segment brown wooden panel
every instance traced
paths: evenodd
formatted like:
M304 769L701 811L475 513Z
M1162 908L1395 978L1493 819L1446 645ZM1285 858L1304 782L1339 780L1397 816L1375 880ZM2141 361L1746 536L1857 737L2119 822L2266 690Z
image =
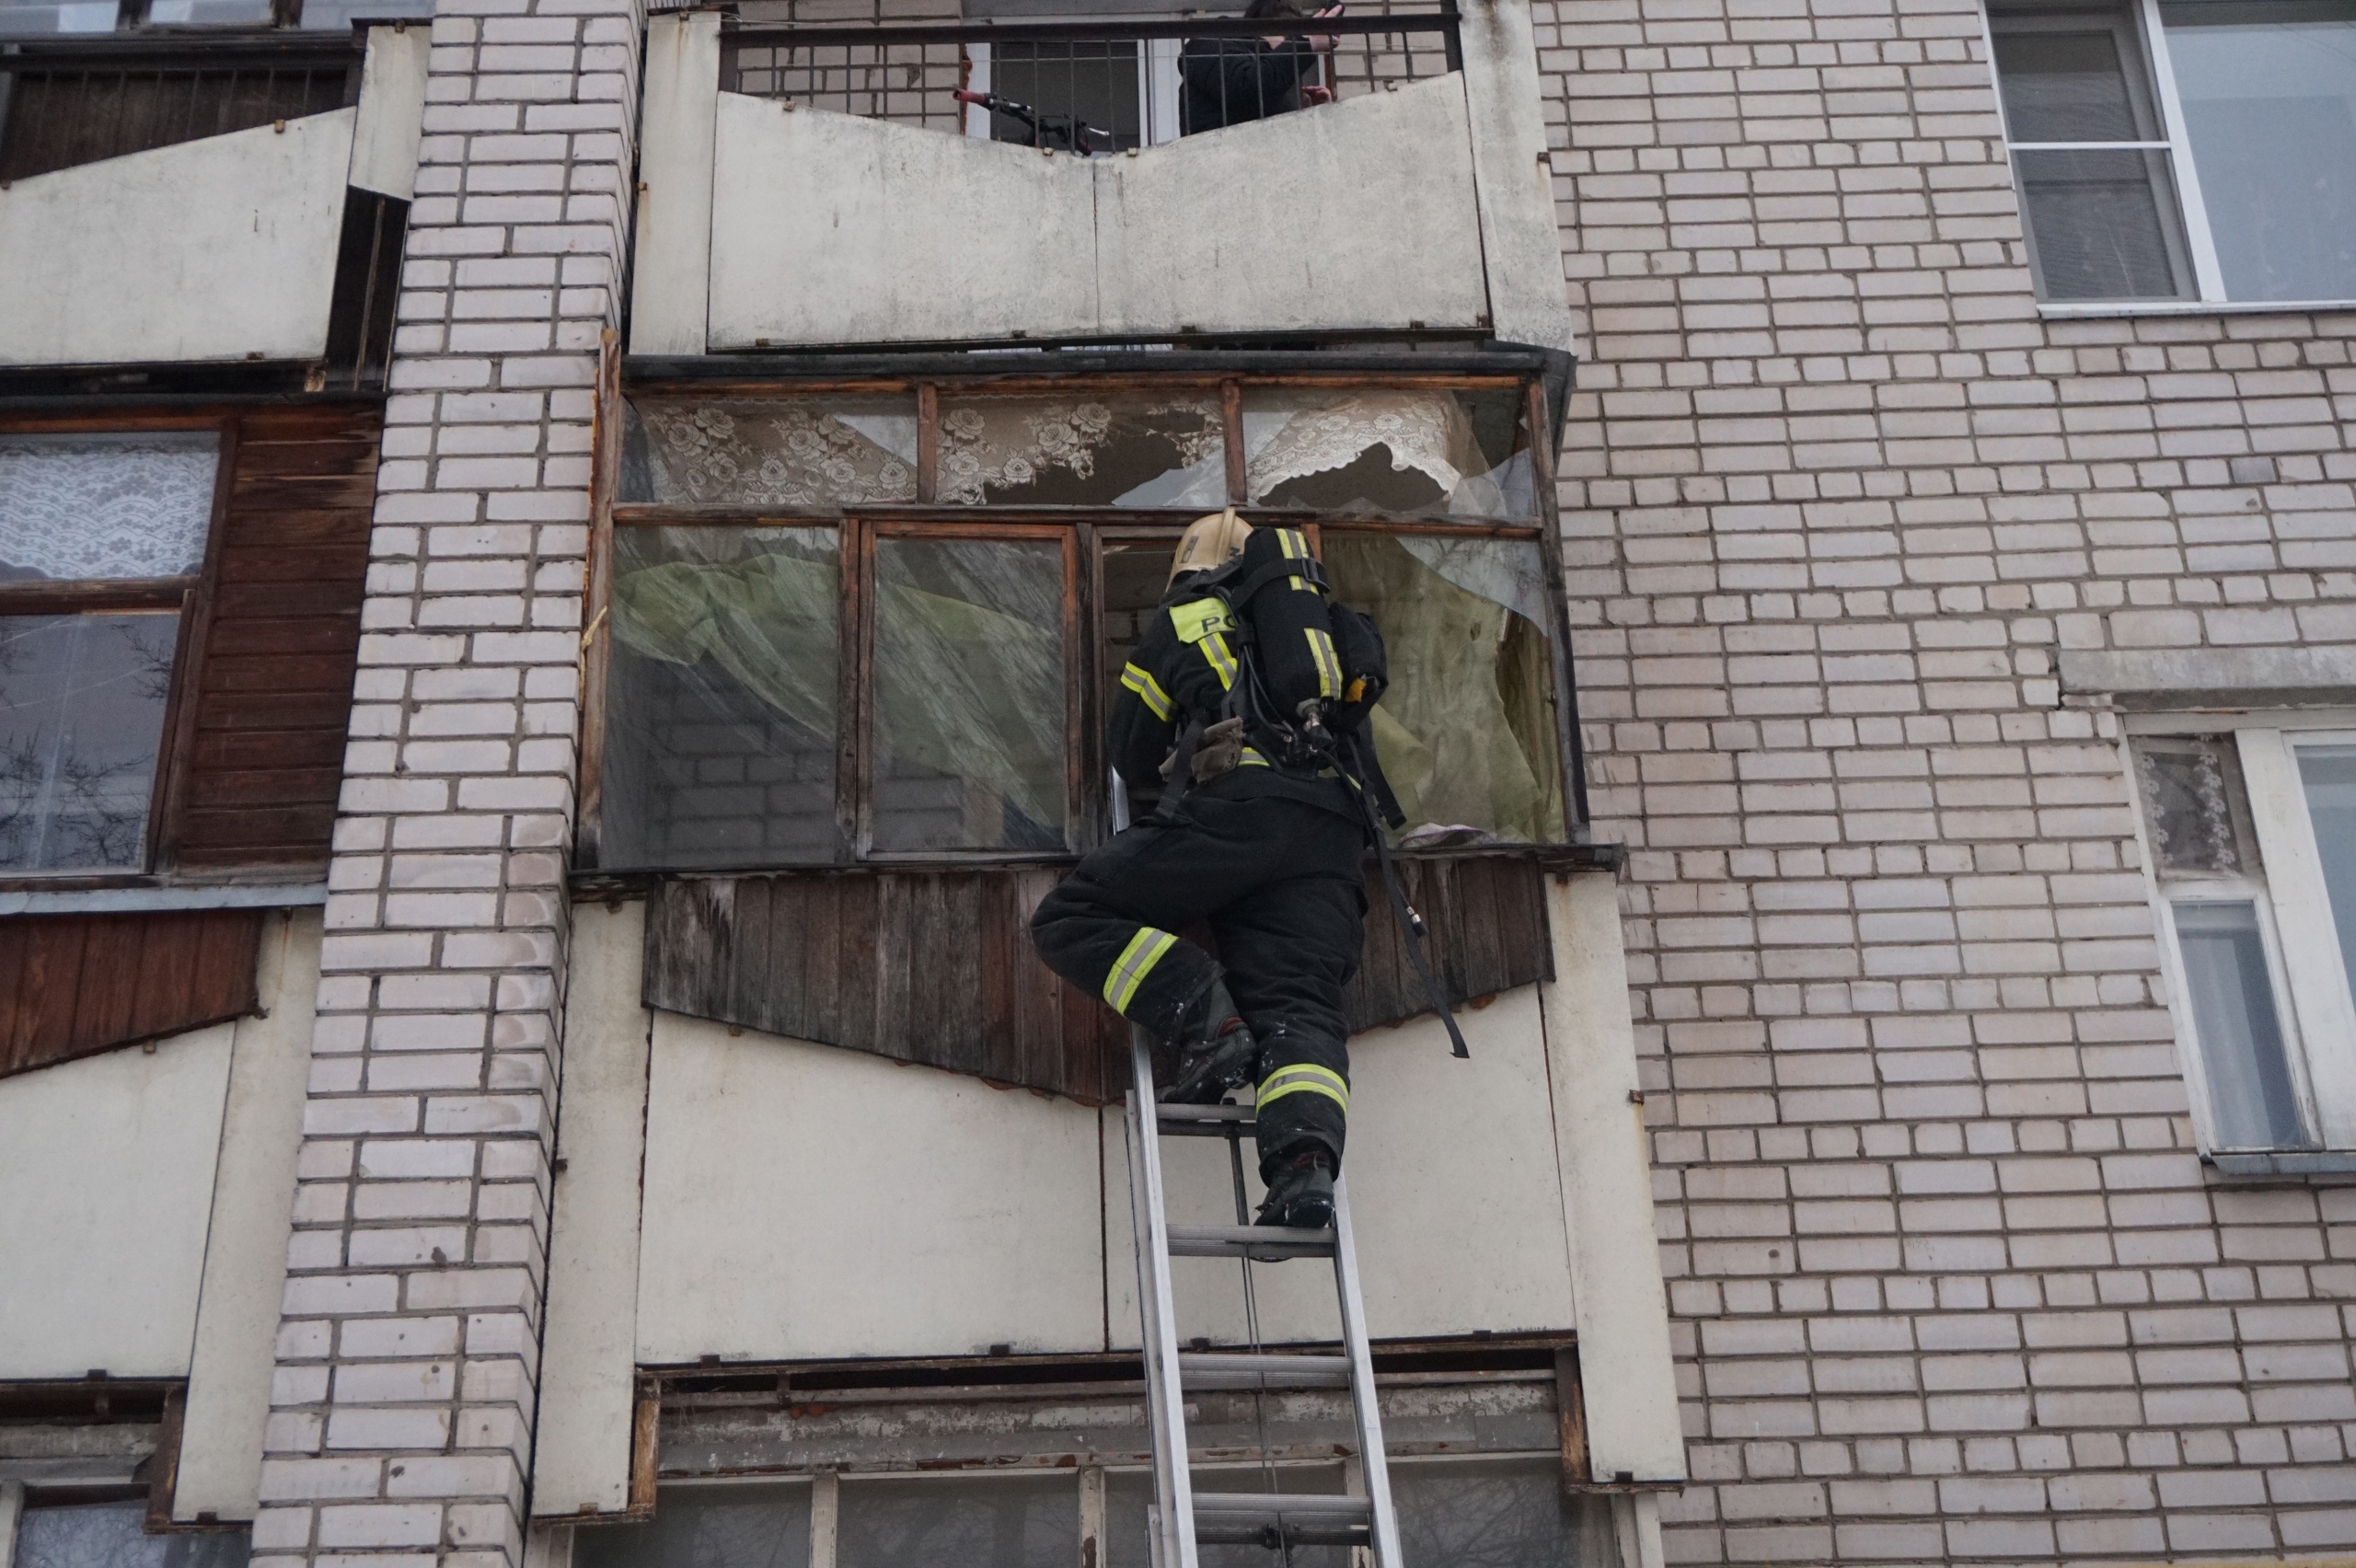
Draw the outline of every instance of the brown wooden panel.
M381 411L371 405L257 409L239 416L229 502L178 818L171 825L174 860L181 866L318 865L327 860L358 646Z
M1542 868L1534 861L1509 854L1400 861L1401 882L1409 902L1425 918L1430 932L1425 945L1426 960L1460 1003L1554 977L1546 916ZM1394 1023L1435 1010L1414 969L1379 874L1370 866L1366 891L1369 905L1364 957L1345 997L1345 1009L1353 1033Z
M0 132L0 183L71 167L335 110L346 102L347 63L320 61L211 69L130 64L114 71L71 67L45 71L36 67L17 75L9 114Z
M269 910L222 910L62 917L23 917L0 919L0 1078L250 1014L258 1008L256 971L260 933Z

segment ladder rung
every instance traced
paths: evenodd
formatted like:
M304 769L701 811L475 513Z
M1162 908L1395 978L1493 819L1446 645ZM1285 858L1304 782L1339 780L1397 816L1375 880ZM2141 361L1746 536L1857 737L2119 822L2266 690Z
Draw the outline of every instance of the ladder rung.
M1364 1522L1371 1517L1367 1498L1330 1494L1227 1493L1196 1493L1193 1498L1197 1523L1209 1523L1214 1516L1220 1525L1260 1523Z
M1219 1354L1181 1353L1178 1358L1182 1385L1190 1390L1274 1389L1343 1388L1350 1385L1350 1363L1341 1355Z
M1257 1119L1254 1107L1225 1104L1203 1105L1161 1104L1157 1106L1158 1127L1162 1136L1225 1137L1252 1127Z
M1294 1547L1317 1546L1370 1547L1371 1527L1362 1523L1305 1526L1296 1521L1281 1528L1278 1544ZM1270 1538L1277 1527L1228 1522L1216 1523L1197 1522L1196 1541L1203 1545L1250 1545L1273 1550Z
M1256 1261L1275 1261L1288 1258L1333 1255L1337 1235L1332 1228L1313 1229L1255 1226L1244 1227L1212 1227L1173 1226L1169 1228L1170 1251L1172 1256L1210 1257L1247 1256Z

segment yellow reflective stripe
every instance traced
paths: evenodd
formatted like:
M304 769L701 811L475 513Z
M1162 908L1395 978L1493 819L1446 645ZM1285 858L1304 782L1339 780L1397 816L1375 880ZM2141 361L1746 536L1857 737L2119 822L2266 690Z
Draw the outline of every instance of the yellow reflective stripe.
M1335 647L1330 634L1319 628L1304 628L1320 680L1320 697L1339 698L1342 690L1342 674Z
M1308 559L1310 552L1305 535L1295 529L1280 528L1276 531L1279 547L1285 559Z
M1125 948L1104 982L1103 997L1116 1010L1125 1014L1138 987L1161 958L1177 942L1175 935L1149 927L1141 927Z
M1346 1082L1336 1073L1314 1065L1299 1064L1279 1069L1262 1081L1256 1094L1256 1105L1263 1109L1272 1101L1291 1093L1307 1092L1321 1094L1335 1101L1346 1114L1349 1103Z
M1121 685L1140 698L1158 720L1169 720L1172 709L1172 700L1149 673L1133 663L1125 665Z
M1182 642L1195 643L1216 632L1233 629L1236 624L1225 603L1217 597L1208 597L1172 606L1169 612L1173 628Z
M1211 632L1204 637L1197 645L1221 682L1223 689L1231 688L1238 674L1237 663L1223 637L1217 632Z
M1242 751L1239 766L1272 767L1272 764L1254 748L1246 747Z

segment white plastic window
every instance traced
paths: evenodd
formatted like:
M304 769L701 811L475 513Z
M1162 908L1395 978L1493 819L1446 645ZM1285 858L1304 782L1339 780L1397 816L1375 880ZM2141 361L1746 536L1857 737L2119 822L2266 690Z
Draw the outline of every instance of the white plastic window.
M2356 1150L2356 716L2315 716L2289 725L2280 719L2140 721L2131 744L2146 856L2203 1147L2213 1151Z
M1990 25L2000 97L2038 295L2049 304L2338 302L2356 297L2356 0L2121 0L2098 6L1992 6Z

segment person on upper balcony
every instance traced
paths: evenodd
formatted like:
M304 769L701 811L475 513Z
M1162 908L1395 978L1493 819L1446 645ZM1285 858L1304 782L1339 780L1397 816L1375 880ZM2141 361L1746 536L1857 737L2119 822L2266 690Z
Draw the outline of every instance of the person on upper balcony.
M1332 54L1338 40L1334 35L1291 33L1249 38L1228 37L1187 40L1179 55L1182 84L1179 109L1181 135L1188 135L1261 119L1332 100L1332 90L1315 81L1321 58ZM1338 3L1313 13L1302 0L1251 0L1245 17L1255 19L1338 16L1344 7Z

